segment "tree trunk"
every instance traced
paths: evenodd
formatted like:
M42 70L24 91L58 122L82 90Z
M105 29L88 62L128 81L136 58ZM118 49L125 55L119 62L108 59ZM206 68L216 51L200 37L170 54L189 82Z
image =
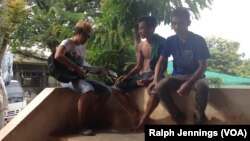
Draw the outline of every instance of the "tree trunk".
M2 116L4 112L7 108L8 102L8 98L4 82L3 83L2 72L2 61L5 51L7 47L8 40L7 40L9 36L7 35L9 34L6 34L2 37L4 37L1 45L0 52L0 122L4 122L3 121L4 116ZM3 125L4 124L0 123L1 124L0 126L3 126ZM1 130L2 127L0 127Z
M8 38L9 36L10 35L6 34L3 36L3 40L0 48L0 61L1 63L3 58L3 57L7 47L8 42ZM1 65L3 64L0 63L0 68L2 68Z

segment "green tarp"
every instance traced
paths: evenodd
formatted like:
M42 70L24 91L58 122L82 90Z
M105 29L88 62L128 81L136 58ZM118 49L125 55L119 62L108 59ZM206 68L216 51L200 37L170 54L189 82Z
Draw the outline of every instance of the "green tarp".
M206 77L215 77L219 78L223 80L224 85L240 85L249 86L250 88L250 79L248 78L244 78L230 75L219 73L208 71L206 71Z
M228 85L237 86L249 86L250 88L250 78L245 78L229 75L221 73L214 72L208 71L206 71L205 74L207 78L211 77L220 78L222 81L223 79L223 85L230 86ZM170 73L172 73L173 69L173 65L172 61L169 61L168 64L168 70L166 70Z

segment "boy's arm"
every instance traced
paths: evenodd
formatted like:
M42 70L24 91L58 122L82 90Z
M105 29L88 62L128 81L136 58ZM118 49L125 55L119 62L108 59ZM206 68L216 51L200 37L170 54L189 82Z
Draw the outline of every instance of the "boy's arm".
M135 66L125 75L120 76L117 80L116 82L121 82L136 74L142 69L143 65L144 58L141 52L140 46L142 45L140 44L138 45L137 56L137 62Z
M201 77L204 73L207 67L207 60L199 60L199 66L192 76L189 78L188 83L192 83L191 84L193 83Z
M63 64L68 67L74 70L80 78L84 78L86 74L85 73L76 63L71 61L66 57L65 56L66 52L66 48L62 47L58 47L56 50L54 58L60 63Z
M199 60L199 66L194 73L186 82L181 85L181 86L177 91L178 94L181 95L185 95L189 91L191 87L194 83L197 80L203 75L207 67L207 60Z
M151 90L157 83L161 74L161 70L166 68L168 64L167 65L168 61L168 58L164 57L161 55L159 58L155 67L153 79L153 81L149 84L148 89Z
M144 58L140 50L138 53L137 60L137 62L133 69L127 74L126 73L127 78L128 78L136 74L142 69L143 65Z

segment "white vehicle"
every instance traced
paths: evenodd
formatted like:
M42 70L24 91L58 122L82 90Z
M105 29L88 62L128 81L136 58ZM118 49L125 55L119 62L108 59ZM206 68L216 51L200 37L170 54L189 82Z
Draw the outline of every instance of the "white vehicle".
M11 80L9 84L7 86L6 84L6 89L8 97L8 108L5 112L4 119L5 124L6 124L15 116L19 113L20 113L20 111L24 109L27 104L27 99L26 101L25 93L22 87L18 81L16 80Z

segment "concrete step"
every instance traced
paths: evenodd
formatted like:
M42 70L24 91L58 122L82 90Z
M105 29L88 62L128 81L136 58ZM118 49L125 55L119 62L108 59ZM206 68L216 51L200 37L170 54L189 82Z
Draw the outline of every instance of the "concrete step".
M67 135L54 135L49 137L49 141L144 141L144 134L143 132L139 133L135 133L126 131L118 130L105 130L103 131L98 131L95 136L86 136L79 134L75 133Z

